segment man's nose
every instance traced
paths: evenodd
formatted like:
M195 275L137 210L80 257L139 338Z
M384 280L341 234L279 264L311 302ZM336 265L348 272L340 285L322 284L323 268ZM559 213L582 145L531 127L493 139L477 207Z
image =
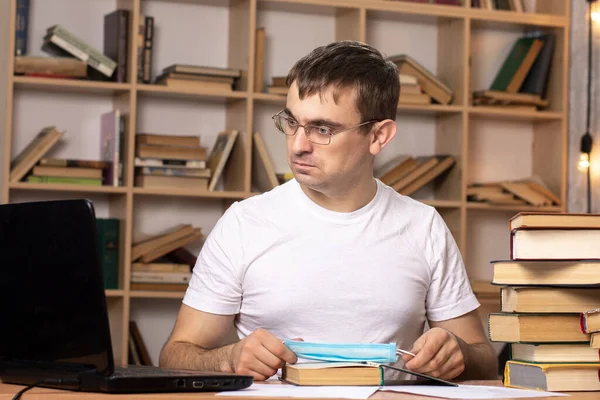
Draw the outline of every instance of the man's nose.
M288 138L292 141L292 150L295 154L299 154L312 151L312 143L308 139L304 127L300 126L294 135Z

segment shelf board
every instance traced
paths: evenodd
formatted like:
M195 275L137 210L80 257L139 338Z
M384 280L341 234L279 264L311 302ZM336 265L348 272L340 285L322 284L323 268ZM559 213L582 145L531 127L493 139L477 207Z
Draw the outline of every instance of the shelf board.
M272 103L285 105L286 99L287 97L284 95L280 95L260 92L256 92L251 94L252 97L256 100L262 102Z
M215 191L211 192L207 191L198 191L187 189L154 188L133 187L133 193L137 195L169 196L206 198L223 199L243 199L248 197L251 195L247 192L233 191Z
M485 203L467 201L467 209L487 210L492 211L502 211L525 212L535 211L544 212L561 212L563 211L561 206L543 206L543 207L527 205L496 205Z
M15 88L33 89L42 90L65 91L77 93L85 93L112 94L126 92L132 89L132 85L128 83L123 83L99 81L80 80L74 79L46 78L37 77L13 76L13 81Z
M134 86L138 93L148 95L159 97L186 97L214 99L248 99L248 93L244 91L209 90L198 90L197 88L183 89L177 89L157 84L137 84Z
M462 205L461 201L457 200L428 200L424 199L422 200L418 199L414 199L416 200L433 207L440 208L460 208Z
M69 184L37 183L19 182L9 183L9 189L22 190L51 191L64 192L85 192L92 193L115 194L123 194L127 192L127 187L95 186L91 185Z
M123 290L115 289L106 289L105 292L106 297L122 297L124 296L124 292Z
M416 105L402 104L398 106L397 110L399 113L412 114L444 114L459 113L464 111L464 107L457 105L444 105L438 104L420 105Z
M130 291L130 298L146 298L167 299L183 299L185 292L183 291L136 291Z
M491 24L496 25L522 25L563 28L569 25L569 21L565 16L561 16L548 14L526 13L518 13L514 11L494 10L485 10L477 8L473 8L464 10L466 16L471 16L473 27L486 27Z
M503 119L524 120L560 120L566 117L562 112L544 111L536 111L514 110L506 108L501 108L481 106L468 107L468 112L475 117L479 117L483 118L488 117L502 117Z

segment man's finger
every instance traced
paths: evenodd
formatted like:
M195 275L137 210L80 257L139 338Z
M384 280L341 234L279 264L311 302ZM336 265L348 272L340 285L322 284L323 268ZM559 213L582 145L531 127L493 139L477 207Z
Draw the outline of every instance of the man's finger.
M265 377L266 379L276 374L278 368L273 366L266 363L261 360L257 354L256 356L249 366L248 366L250 370L255 372ZM264 357L264 353L259 356ZM274 359L278 360L275 356Z
M439 340L435 338L429 337L426 341L421 349L415 349L411 351L417 355L412 359L406 363L405 367L412 370L416 371L420 369L428 362L435 357L438 352L444 343Z
M426 374L430 374L435 371L439 372L446 367L449 368L445 365L449 362L451 355L445 347L442 347L430 360L419 368L418 368L417 372L425 373Z
M282 367L285 362L279 357L271 352L264 346L261 346L256 350L255 357L264 364L275 370Z
M293 364L297 362L297 355L293 352L279 340L273 341L269 340L262 343L265 348L270 352L279 358L285 361L285 362Z

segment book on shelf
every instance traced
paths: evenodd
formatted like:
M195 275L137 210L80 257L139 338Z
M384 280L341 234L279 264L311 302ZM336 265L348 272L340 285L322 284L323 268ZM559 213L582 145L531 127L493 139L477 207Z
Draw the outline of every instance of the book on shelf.
M546 285L559 286L592 285L600 287L600 260L570 260L566 261L560 260L496 260L491 262L493 269L493 274L492 283L498 285L522 286L527 285Z
M536 363L600 363L600 353L594 349L587 343L510 343L510 359L518 361Z
M267 87L267 93L271 94L282 95L287 95L289 88L286 86L271 86Z
M294 364L285 364L282 369L282 380L300 386L380 386L383 382L383 375L380 367L358 363L348 362L303 362Z
M130 11L125 9L118 9L108 14L104 15L103 34L103 51L106 56L116 62L116 66L115 71L110 79L117 82L126 82L128 75L128 62L129 52L128 45L129 39Z
M197 256L191 253L186 247L180 247L168 253L163 257L167 260L173 263L188 265L191 270L196 264L197 260Z
M176 160L182 160L186 161L190 160L197 161L206 161L206 148L199 146L186 146L164 145L137 143L136 146L136 156L142 158L152 158Z
M17 182L23 178L46 153L63 137L64 133L57 130L55 126L49 126L42 129L28 144L11 162L9 178L10 182Z
M192 233L183 237L174 240L153 248L149 251L145 253L140 257L140 261L146 263L152 262L178 248L187 246L187 245L198 241L203 238L201 228L194 228Z
M141 82L146 83L151 83L152 79L153 65L153 54L154 32L154 17L146 15L142 17L144 22L143 21L142 54L141 77Z
M199 136L191 135L172 135L160 134L140 133L136 133L136 142L140 144L158 145L175 146L180 146L199 147L201 144L201 139Z
M531 363L509 360L506 364L504 376L505 385L517 388L550 391L600 391L600 381L598 378L598 372L600 369L600 363Z
M110 78L113 74L117 66L115 61L81 39L61 25L53 25L47 29L42 48L42 50L51 55L56 56L71 56L85 62L94 70L100 73L103 79Z
M259 190L265 192L271 190L280 184L278 180L268 152L265 144L259 132L254 132L253 137L252 175L252 180Z
M232 83L216 81L212 79L203 79L205 80L195 79L167 78L162 76L157 78L155 83L166 86L166 87L178 90L189 90L191 89L196 90L219 91L232 91Z
M420 93L402 92L401 90L399 97L399 105L424 105L431 104L431 96L425 93Z
M141 175L135 175L135 186L138 187L152 189L167 189L184 190L199 193L208 191L209 180L210 178L197 177L193 176L177 176Z
M87 178L97 179L102 179L103 173L103 169L93 168L71 167L59 167L38 165L33 167L32 174L38 176L57 177Z
M118 289L119 277L120 232L120 220L116 218L96 218L96 225L98 246L100 255L100 260L103 272L104 284L105 289Z
M65 177L47 176L42 176L30 175L25 179L30 183L39 183L62 184L87 185L96 186L102 186L103 181L102 179L86 178Z
M179 168L184 169L188 168L193 169L206 169L206 161L200 160L182 160L176 159L154 158L150 158L134 157L134 166L139 167L167 167L172 169Z
M178 272L170 271L135 271L135 270L131 272L131 282L140 283L189 283L192 275L191 271Z
M257 27L256 30L255 40L254 79L253 78L254 90L256 92L262 92L264 85L264 69L265 59L266 37L266 32L264 27Z
M131 250L131 261L135 261L143 255L170 242L173 242L191 234L195 231L191 224L179 224L174 226L173 226L168 229L157 234L151 235L141 240L134 243Z
M521 180L484 183L475 183L468 185L467 192L467 198L469 201L482 202L493 204L527 204L535 206L548 206L561 204L561 199L545 186L545 185L539 178L533 177L533 178Z
M111 167L111 163L105 161L95 160L71 159L59 158L41 158L37 164L41 166L56 167L74 167L96 169L103 169Z
M501 311L508 313L584 313L600 305L600 290L593 285L588 287L555 287L539 286L523 287L507 286L501 288ZM600 313L596 318L598 325L592 325L600 330Z
M114 110L109 112L105 113L100 116L100 159L111 164L109 168L105 169L104 180L105 185L116 187L123 185L123 176L124 144L127 126L127 116L122 114L119 110Z
M409 184L398 191L400 193L407 196L411 195L426 185L438 179L442 179L452 168L456 162L453 156L438 156L438 163L435 165Z
M537 94L527 93L510 93L501 91L485 90L473 92L473 105L500 106L505 106L514 108L522 105L524 110L536 110L539 108L545 108L549 106L549 101L541 98L541 96Z
M130 285L131 290L136 291L155 291L178 292L184 292L188 288L188 284L174 283L144 283L132 282Z
M163 69L162 73L175 73L196 75L203 76L222 77L237 78L241 78L241 70L236 68L216 67L199 65L181 64L173 64Z
M231 154L237 138L239 134L238 130L233 129L231 130L227 130L219 133L212 148L207 162L207 166L212 172L212 176L209 183L208 188L209 191L214 191L218 182L219 181Z
M47 57L25 56L16 56L14 66L14 73L18 75L49 76L59 76L67 78L83 78L87 76L87 64L77 59L69 57Z
M517 93L521 87L526 77L533 65L544 44L543 40L538 39L530 36L525 36L516 40L495 77L489 90L513 93Z
M185 264L162 262L145 263L141 263L133 262L132 265L132 272L158 272L177 273L181 273L192 272L189 264Z
M140 167L139 170L139 175L164 176L186 177L207 178L207 179L211 177L211 173L210 169L204 168L200 169L194 168L183 168L161 167Z
M30 0L16 0L15 31L14 54L16 56L21 56L27 54L28 48L29 11L30 5Z
M415 158L416 165L410 161L401 166L396 170L394 178L396 181L390 186L397 192L404 195L409 196L431 182L434 182L438 177L440 178L454 166L455 160L453 156L445 155L435 155L433 156L420 156ZM406 173L399 178L397 175L401 170Z
M488 327L490 340L494 342L506 342L510 343L527 342L537 343L542 342L589 342L590 335L582 332L580 326L580 317L578 313L490 313L488 319Z
M600 310L599 308L600 302L596 302L587 306L587 310L581 312L580 317L580 324L582 332L587 333L600 332ZM598 290L596 287L596 291L599 292Z
M432 100L444 105L450 104L454 97L454 92L430 71L412 57L406 54L402 54L393 56L387 58L398 66L398 70L399 74L404 74L413 76L417 78L418 83L421 87L424 93L430 96Z

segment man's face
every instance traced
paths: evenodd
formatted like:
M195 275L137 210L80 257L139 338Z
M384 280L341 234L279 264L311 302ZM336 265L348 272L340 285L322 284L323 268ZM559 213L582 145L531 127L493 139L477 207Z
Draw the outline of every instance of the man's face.
M303 127L299 127L295 135L286 137L287 145L288 163L297 181L301 184L318 191L335 189L336 191L348 189L361 177L367 174L372 174L371 167L372 156L370 150L371 133L366 134L358 128L348 130L331 136L330 143L326 145L314 143L308 140ZM290 87L287 98L286 110L283 114L302 125L306 124L329 127L334 132L358 125L362 122L355 103L355 95L353 90L343 90L338 93L337 104L334 100L332 88L327 89L323 95L316 94L301 100L298 95L298 89L295 81Z

